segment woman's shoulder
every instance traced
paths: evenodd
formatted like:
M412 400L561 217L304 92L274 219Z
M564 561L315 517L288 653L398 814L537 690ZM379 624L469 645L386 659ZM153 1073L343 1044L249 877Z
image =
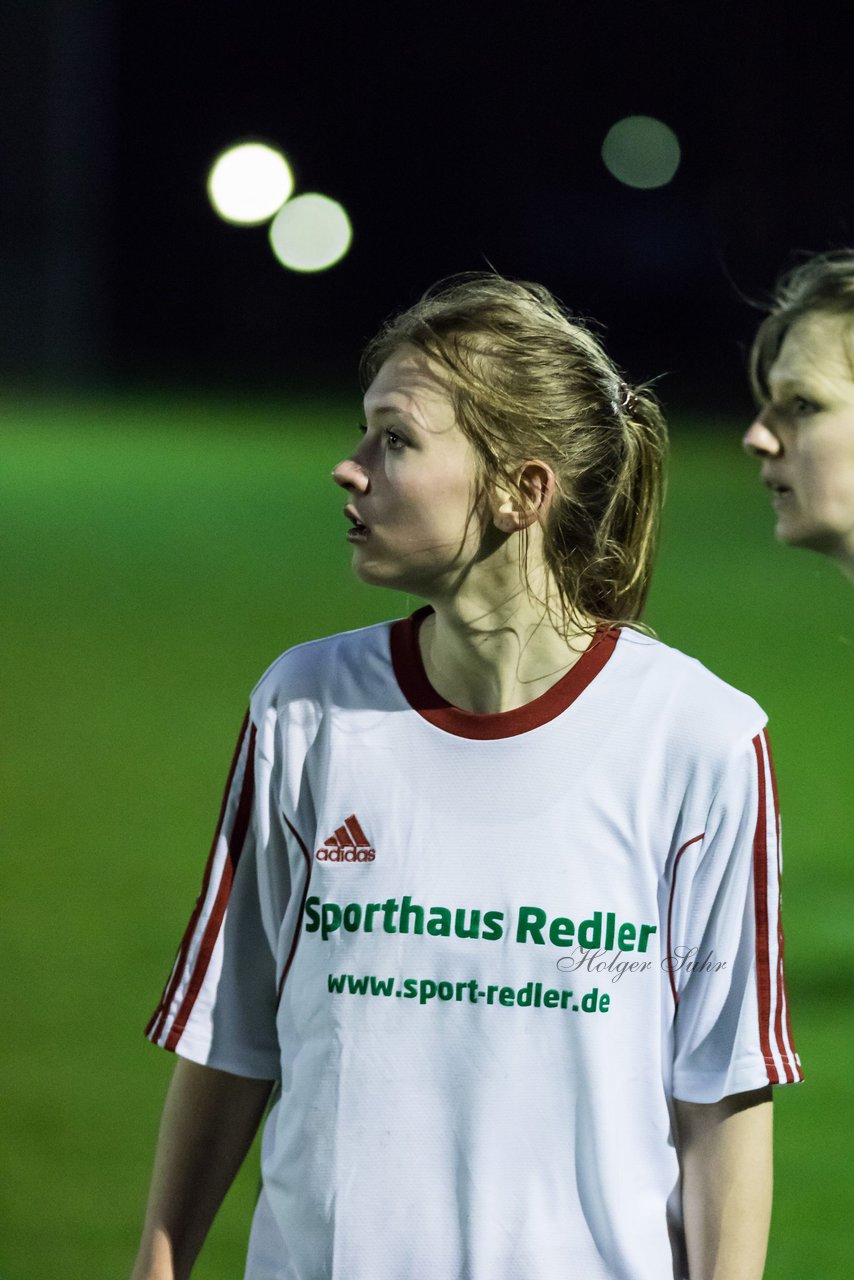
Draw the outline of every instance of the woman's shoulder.
M768 722L765 712L752 696L721 678L698 659L650 635L624 628L621 632L618 648L629 679L641 683L657 704L682 726L685 732L700 735L706 739L721 738L725 741L751 739Z
M252 692L252 706L267 706L279 702L283 697L289 701L305 699L327 702L335 688L370 672L375 674L388 664L390 621L374 624L299 643L286 650L274 660L260 678Z

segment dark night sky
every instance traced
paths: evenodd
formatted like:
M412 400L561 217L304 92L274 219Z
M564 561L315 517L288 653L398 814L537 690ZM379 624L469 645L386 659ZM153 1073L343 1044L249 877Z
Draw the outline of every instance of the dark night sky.
M15 7L18 41L1 56L8 108L0 137L5 146L2 268L9 284L1 303L2 361L11 372L220 382L243 386L343 382L354 366L359 347L381 319L443 274L493 265L506 274L541 279L574 308L604 323L610 347L635 379L669 371L662 394L716 406L744 399L743 350L755 320L741 295L762 296L795 250L828 248L854 241L854 113L851 108L851 22L842 6L589 2L423 6L91 3L52 2ZM213 216L203 189L208 166L220 148L241 136L259 136L282 145L295 167L300 190L319 190L343 201L354 223L350 256L328 273L300 277L276 265L262 229L231 228ZM683 163L669 187L645 192L622 187L603 169L601 139L614 120L635 113L659 116L677 132Z

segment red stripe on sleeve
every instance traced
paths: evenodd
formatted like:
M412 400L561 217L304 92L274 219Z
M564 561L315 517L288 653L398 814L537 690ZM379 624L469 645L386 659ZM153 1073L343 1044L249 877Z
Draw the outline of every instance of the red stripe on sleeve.
M787 1083L803 1078L797 1063L792 1061L789 1050L795 1051L789 1016L788 996L785 983L784 958L784 940L782 918L782 866L780 810L775 769L767 730L762 730L768 761L774 807L777 842L778 904L777 921L777 1004L775 1022L775 1036L784 1066ZM783 1024L785 1015L785 1032Z
M679 998L674 979L671 930L672 913L675 894L678 865L682 855L689 846L704 838L705 832L692 838L680 847L674 859L667 917L667 950L666 961L674 1004L678 1007Z
M187 956L208 892L212 870L235 772L240 756L249 719L248 709L241 726L223 794L219 816L205 870L201 890L180 945L171 977L167 981L160 1001L145 1031L146 1036L157 1042L162 1033L171 1003L183 977Z
M306 877L290 950L284 966L278 990L278 997L280 1000L284 985L289 972L301 934L301 929L308 892L312 867L312 861L311 856L304 842L295 828L284 813L282 813L283 819L300 848L306 863Z
M752 740L757 762L758 804L753 846L754 902L756 938L756 968L760 1043L770 1084L779 1083L779 1077L772 1055L769 1034L771 1019L771 991L767 896L767 868L768 860L766 786L763 750L759 734Z
M228 847L226 860L212 911L206 927L188 988L164 1046L167 1050L174 1050L185 1028L191 1011L202 985L223 920L249 824L254 793L254 755L256 731L253 723L250 728L246 762L240 798Z

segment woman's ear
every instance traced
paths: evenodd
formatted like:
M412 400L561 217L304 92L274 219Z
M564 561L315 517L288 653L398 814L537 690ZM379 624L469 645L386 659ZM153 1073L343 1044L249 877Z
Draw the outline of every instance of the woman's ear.
M520 470L517 481L518 494L510 494L506 489L496 488L493 500L493 523L502 533L513 533L530 526L545 516L556 490L556 482L553 470L543 461L535 460L525 464Z

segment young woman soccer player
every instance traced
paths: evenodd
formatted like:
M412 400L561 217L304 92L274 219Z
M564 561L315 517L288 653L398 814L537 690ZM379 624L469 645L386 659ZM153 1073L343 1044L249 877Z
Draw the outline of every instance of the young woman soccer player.
M762 461L761 481L773 492L777 536L784 544L810 549L831 557L850 580L854 581L854 250L840 250L807 259L778 282L771 306L756 335L751 354L751 376L760 411L743 438L744 448Z
M263 1184L252 1226L246 1275L254 1280L664 1280L752 1280L762 1275L771 1200L771 1085L800 1080L783 984L776 791L761 709L690 659L636 630L651 574L663 481L665 427L651 396L627 386L590 332L564 314L547 290L486 275L442 285L384 329L364 355L365 424L353 456L337 465L355 570L365 582L419 595L428 602L410 617L302 645L280 657L256 687L239 741L202 890L148 1036L180 1056L165 1109L136 1280L186 1276L276 1085L263 1131Z

